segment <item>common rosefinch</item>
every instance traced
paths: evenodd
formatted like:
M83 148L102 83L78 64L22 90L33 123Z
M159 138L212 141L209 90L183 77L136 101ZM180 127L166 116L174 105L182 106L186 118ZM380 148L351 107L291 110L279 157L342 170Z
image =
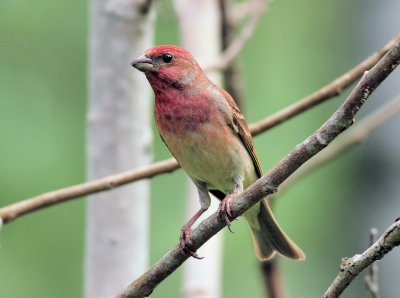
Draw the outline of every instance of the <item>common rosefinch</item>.
M220 216L230 227L230 201L234 195L246 188L262 175L262 171L248 127L243 116L232 98L227 92L210 81L190 53L180 47L170 45L153 47L132 62L132 66L144 72L155 94L155 119L160 135L167 146L182 167L194 182L198 190L201 207L182 228L180 240L180 248L185 252L193 256L198 257L192 247L192 241L190 237L192 224L210 207L210 192L222 201L219 210ZM267 260L273 257L276 252L290 258L300 260L306 257L301 250L283 231L276 222L266 199L264 199L243 214L250 227L257 257L261 260Z

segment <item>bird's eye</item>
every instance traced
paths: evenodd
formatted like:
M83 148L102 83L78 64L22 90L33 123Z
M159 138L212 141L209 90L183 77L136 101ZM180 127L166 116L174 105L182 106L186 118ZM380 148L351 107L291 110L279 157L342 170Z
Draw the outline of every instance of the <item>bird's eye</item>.
M162 58L165 63L170 63L172 61L173 57L171 54L167 53L166 53L162 55Z

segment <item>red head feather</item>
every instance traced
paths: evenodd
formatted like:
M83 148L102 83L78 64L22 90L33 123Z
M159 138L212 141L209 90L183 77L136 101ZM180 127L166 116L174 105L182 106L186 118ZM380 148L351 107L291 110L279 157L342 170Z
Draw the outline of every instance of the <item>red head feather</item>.
M194 60L195 60L191 54L186 50L178 46L170 45L159 45L161 46L156 46L149 49L145 52L145 56L149 57L150 58L154 58L158 56L160 56L166 53L169 53L176 57L189 59Z
M181 47L170 45L161 45L148 49L145 53L146 58L151 59L153 67L151 71L146 71L146 76L148 79L156 94L162 91L163 92L168 89L191 89L195 81L197 86L201 85L201 82L209 82L207 78L196 61L190 53Z

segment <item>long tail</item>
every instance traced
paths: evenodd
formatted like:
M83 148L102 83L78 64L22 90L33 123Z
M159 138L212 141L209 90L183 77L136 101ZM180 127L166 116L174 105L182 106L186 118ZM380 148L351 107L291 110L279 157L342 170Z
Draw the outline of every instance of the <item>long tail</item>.
M274 217L266 199L265 199L247 211L244 215L250 226L257 257L261 260L267 260L272 258L275 254L277 252L286 257L297 260L305 260L305 255L301 249L291 240L279 226Z

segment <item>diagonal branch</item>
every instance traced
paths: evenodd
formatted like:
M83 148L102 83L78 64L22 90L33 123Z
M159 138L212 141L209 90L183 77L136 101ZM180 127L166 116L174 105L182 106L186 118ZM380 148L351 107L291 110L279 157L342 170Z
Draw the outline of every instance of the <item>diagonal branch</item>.
M389 227L377 241L361 254L357 254L350 258L343 258L340 267L340 271L337 276L324 295L323 298L332 298L339 297L342 293L350 284L360 272L376 261L381 259L395 247L400 245L400 221L398 220Z
M128 171L98 179L93 181L84 183L50 192L6 206L7 207L0 208L0 217L5 224L22 215L32 212L36 210L67 201L76 198L95 193L112 189L140 179L150 178L158 174L171 172L178 168L178 165L174 157L160 162L157 162L149 166Z
M146 167L112 175L96 180L80 184L46 193L0 208L0 217L5 224L21 216L43 208L67 201L87 195L108 190L142 179L150 178L157 175L172 172L180 167L174 158L158 162ZM352 69L329 84L325 86L311 95L264 119L249 126L253 135L257 135L333 97L339 94L361 76L363 72L369 69L385 54L395 45L396 41L400 39L400 34L387 43L383 48L376 52Z
M325 150L307 162L297 171L286 180L279 188L280 194L287 189L287 187L315 169L325 164L339 156L344 152L349 150L363 141L377 128L384 123L400 113L400 95L398 97L371 113L362 120L354 127L350 129L334 142Z
M363 77L340 107L318 130L304 141L296 146L293 150L276 165L263 176L241 193L234 198L231 205L233 219L239 216L263 198L276 192L278 187L304 163L323 149L341 133L353 124L355 116L370 95L400 63L400 41L398 41L394 47L367 73L367 71ZM127 297L142 297L150 295L154 288L180 266L180 265L189 258L177 246L170 251L138 279L133 282L117 296L118 298ZM216 212L204 220L192 231L193 248L197 249L201 246L219 231L225 227L225 222L221 222L218 217L218 212Z
M210 66L206 66L204 70L210 71L214 71L223 69L227 67L237 56L241 51L243 47L253 34L262 16L266 10L269 3L269 0L252 0L255 1L254 6L255 6L250 15L248 22L243 26L241 30L225 50L222 55L219 59L217 63Z
M329 99L339 95L356 80L361 77L364 72L370 68L397 43L400 38L399 34L378 51L374 53L359 64L330 83L312 94L262 120L250 126L252 134L255 135L273 127L274 127L283 122Z

